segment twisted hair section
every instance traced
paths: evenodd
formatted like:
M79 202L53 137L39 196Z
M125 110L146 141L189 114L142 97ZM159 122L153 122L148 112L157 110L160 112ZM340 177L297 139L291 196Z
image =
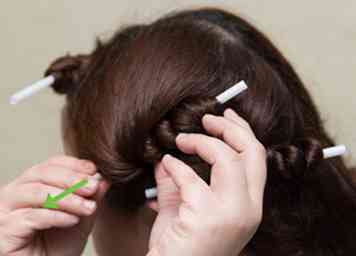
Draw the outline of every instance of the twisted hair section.
M296 141L295 145L277 145L267 148L267 157L268 169L272 171L278 172L280 176L287 180L292 180L290 181L298 180L304 178L312 177L312 175L309 175L320 163L323 159L323 153L321 143L317 140L313 138L304 138Z

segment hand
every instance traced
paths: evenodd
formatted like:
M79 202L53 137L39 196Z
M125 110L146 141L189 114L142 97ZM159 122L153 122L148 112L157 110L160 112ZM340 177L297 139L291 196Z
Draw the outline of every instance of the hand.
M77 256L81 254L93 225L97 205L108 188L108 183L104 181L98 181L91 176L97 171L93 163L67 156L58 156L50 159L29 169L12 182L0 189L0 255L9 255L24 256L31 255L38 256L42 255L53 256ZM57 203L59 208L55 210L42 208L48 194L56 195L84 178L88 180L88 184Z
M182 151L188 154L197 154L211 165L211 175L210 186L205 182L186 164L182 161L166 154L155 168L155 176L157 183L157 202L150 202L152 208L157 207L158 213L150 237L148 256L172 256L176 255L209 256L237 256L242 250L255 233L262 218L263 193L266 181L266 152L264 147L256 138L248 123L239 116L233 110L229 109L224 112L224 116L205 115L202 120L205 130L214 137L201 134L187 134L177 136L176 141L177 147Z

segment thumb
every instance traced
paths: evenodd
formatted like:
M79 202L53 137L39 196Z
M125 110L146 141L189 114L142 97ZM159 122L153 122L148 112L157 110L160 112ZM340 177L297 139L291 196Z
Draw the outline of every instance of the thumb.
M157 194L158 214L156 218L151 232L149 244L149 248L153 248L158 242L165 229L167 228L175 217L178 216L178 209L181 201L179 192L178 188L171 177L166 171L161 161L155 166L155 178L157 186Z
M162 214L167 214L177 216L178 208L181 202L180 194L178 188L169 173L166 171L164 166L161 161L155 166L155 177L157 185L157 197L159 213Z

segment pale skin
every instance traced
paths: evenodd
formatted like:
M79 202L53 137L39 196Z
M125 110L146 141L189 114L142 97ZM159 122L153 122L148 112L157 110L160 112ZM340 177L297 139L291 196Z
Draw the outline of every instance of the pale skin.
M211 165L211 181L209 186L184 162L166 154L155 167L155 178L157 183L158 197L156 201L149 201L134 215L126 215L115 212L102 203L102 199L110 184L106 181L95 182L90 177L96 173L96 168L92 163L69 156L55 157L26 171L16 179L0 189L0 255L71 256L81 255L89 234L92 230L98 255L103 256L117 255L158 256L186 255L203 256L238 256L256 231L262 219L263 194L266 181L266 150L256 138L248 123L230 109L226 109L223 116L203 115L202 124L209 135L197 134L180 134L176 140L177 148L188 154L196 154ZM55 195L82 178L92 180L92 186L80 189L73 195L69 196L59 203L59 210L42 209L41 205L45 200L48 193ZM85 205L95 205L91 209Z

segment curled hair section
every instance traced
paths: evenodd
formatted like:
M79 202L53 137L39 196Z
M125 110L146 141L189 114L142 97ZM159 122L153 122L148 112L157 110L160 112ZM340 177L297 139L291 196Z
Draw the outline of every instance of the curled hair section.
M56 93L61 94L70 94L75 91L83 76L90 61L90 55L78 55L72 56L68 54L68 55L59 58L54 61L45 72L45 76L52 75L55 77L55 81L52 87Z
M276 172L282 177L287 180L296 180L308 177L311 173L323 159L323 155L321 143L317 139L311 138L298 139L295 145L278 145L270 147L267 151L267 155L268 169Z

